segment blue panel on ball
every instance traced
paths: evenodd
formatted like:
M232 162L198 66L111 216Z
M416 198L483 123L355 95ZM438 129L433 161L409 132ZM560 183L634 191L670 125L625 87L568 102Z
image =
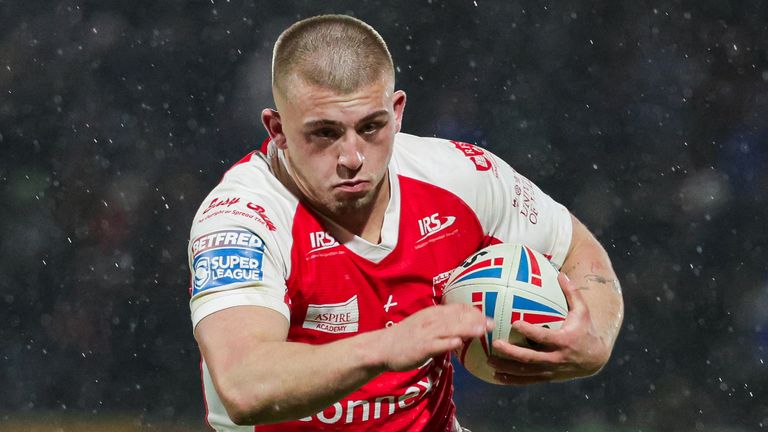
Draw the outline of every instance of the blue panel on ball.
M562 313L548 306L520 296L515 296L513 302L513 308L518 309L546 312L562 315Z

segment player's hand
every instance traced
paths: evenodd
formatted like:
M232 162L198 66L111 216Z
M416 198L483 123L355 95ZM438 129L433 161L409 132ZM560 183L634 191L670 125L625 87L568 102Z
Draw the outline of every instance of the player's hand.
M421 366L431 358L451 351L462 346L463 340L481 336L487 331L493 328L493 322L487 319L483 313L470 305L453 304L435 306L424 309L408 317L394 326L381 331L382 340L379 346L385 351L384 364L385 370L396 371L402 371L411 370Z
M496 378L503 383L514 385L522 385L540 382L565 380L592 375L598 372L607 361L610 355L610 346L598 334L582 295L574 284L561 272L558 279L570 307L567 317L560 329L550 329L519 321L513 324L514 329L536 344L536 349L517 346L500 340L495 341L493 345L495 351L504 354L508 359L495 358L488 361L497 370Z

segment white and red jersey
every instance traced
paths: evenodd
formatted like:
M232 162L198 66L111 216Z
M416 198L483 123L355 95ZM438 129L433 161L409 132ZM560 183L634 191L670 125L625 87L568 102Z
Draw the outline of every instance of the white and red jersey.
M419 310L440 303L443 285L450 272L475 251L497 242L523 243L550 257L557 266L561 266L571 242L570 212L490 152L466 143L401 134L397 134L389 169L391 198L384 217L380 244L372 244L357 236L343 244L332 237L333 225L288 191L271 172L265 156L255 151L230 169L200 207L193 221L189 251L192 272L191 307L193 326L209 314L237 305L259 305L280 312L291 323L287 340L319 345L393 325ZM455 426L455 409L452 399L452 368L447 353L412 371L384 373L348 396L312 416L290 422L256 427L256 431L363 430L398 431L451 431ZM237 426L230 420L214 388L204 360L202 367L208 422L218 431L252 431L254 427Z

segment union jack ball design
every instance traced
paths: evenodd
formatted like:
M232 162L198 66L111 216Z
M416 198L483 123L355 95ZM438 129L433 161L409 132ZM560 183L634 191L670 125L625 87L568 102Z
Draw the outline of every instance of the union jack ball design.
M482 337L469 340L455 353L458 359L470 373L487 382L501 384L494 377L494 369L486 363L489 356L504 357L499 353L495 353L492 344L494 340L501 339L520 346L529 346L524 337L511 328L512 323L519 320L550 328L560 328L568 313L568 304L557 279L558 271L544 255L524 245L512 244L497 244L478 251L452 272L445 286L443 297L443 304L463 303L475 306L495 322L495 329Z

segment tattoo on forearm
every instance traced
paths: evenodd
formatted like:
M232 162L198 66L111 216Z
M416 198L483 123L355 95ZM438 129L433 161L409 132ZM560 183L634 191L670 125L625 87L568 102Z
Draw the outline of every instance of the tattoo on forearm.
M600 283L606 285L611 285L618 294L622 294L622 289L620 284L617 279L608 278L595 274L588 274L583 277L588 282L595 282Z

